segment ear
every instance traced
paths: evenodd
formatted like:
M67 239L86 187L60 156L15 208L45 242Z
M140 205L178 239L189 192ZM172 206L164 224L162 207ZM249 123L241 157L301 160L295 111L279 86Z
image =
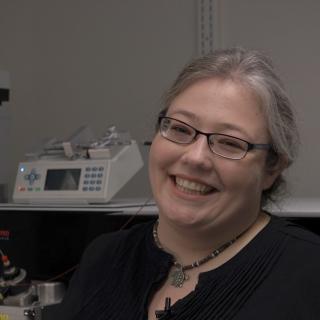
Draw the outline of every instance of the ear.
M272 188L271 187L277 178L283 171L283 170L287 168L289 164L288 158L286 156L282 155L277 155L277 159L269 160L267 158L266 164L264 180L263 186L263 190L268 190L266 189Z

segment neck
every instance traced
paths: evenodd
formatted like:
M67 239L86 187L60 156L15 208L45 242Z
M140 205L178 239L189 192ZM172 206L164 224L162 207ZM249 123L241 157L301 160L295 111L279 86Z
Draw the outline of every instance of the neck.
M226 254L221 254L221 256L229 257L230 252L235 254L241 250L248 243L265 227L269 220L269 218L265 213L261 212L259 215L245 225L242 225L234 230L230 230L228 227L224 228L220 226L206 230L196 230L189 226L187 227L177 225L159 216L158 234L159 240L164 250L172 254L179 263L186 265L204 257L224 244L236 238L241 235L230 247L226 249Z

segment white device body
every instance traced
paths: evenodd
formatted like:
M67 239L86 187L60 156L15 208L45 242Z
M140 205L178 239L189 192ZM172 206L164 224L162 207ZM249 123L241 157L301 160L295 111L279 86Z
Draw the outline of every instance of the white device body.
M18 169L13 196L14 203L41 204L76 204L107 203L133 176L143 165L143 161L136 142L132 141L130 145L123 146L115 155L110 158L99 159L78 159L74 160L60 159L44 159L20 163Z

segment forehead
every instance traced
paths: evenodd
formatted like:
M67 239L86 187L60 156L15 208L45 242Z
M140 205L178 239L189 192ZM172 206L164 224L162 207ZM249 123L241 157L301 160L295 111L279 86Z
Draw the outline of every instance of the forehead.
M196 82L189 86L174 99L168 109L168 115L179 117L180 120L191 121L193 125L198 126L207 131L214 132L218 131L232 133L241 133L243 138L255 139L260 137L259 140L268 138L267 121L260 100L249 87L231 80L211 79L204 79Z

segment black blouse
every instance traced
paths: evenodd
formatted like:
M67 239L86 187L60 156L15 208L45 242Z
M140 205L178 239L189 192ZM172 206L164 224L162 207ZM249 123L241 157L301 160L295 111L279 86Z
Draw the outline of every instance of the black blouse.
M160 319L182 320L229 319L239 320L320 319L320 238L312 233L283 219L272 217L268 225L244 248L234 257L218 268L201 274L196 289L173 305L169 314ZM152 223L143 223L128 230L102 235L92 242L83 255L82 261L72 280L67 294L59 309L59 313L56 318L66 320L146 320L149 299L166 278L172 264L172 257L157 247L152 236Z

